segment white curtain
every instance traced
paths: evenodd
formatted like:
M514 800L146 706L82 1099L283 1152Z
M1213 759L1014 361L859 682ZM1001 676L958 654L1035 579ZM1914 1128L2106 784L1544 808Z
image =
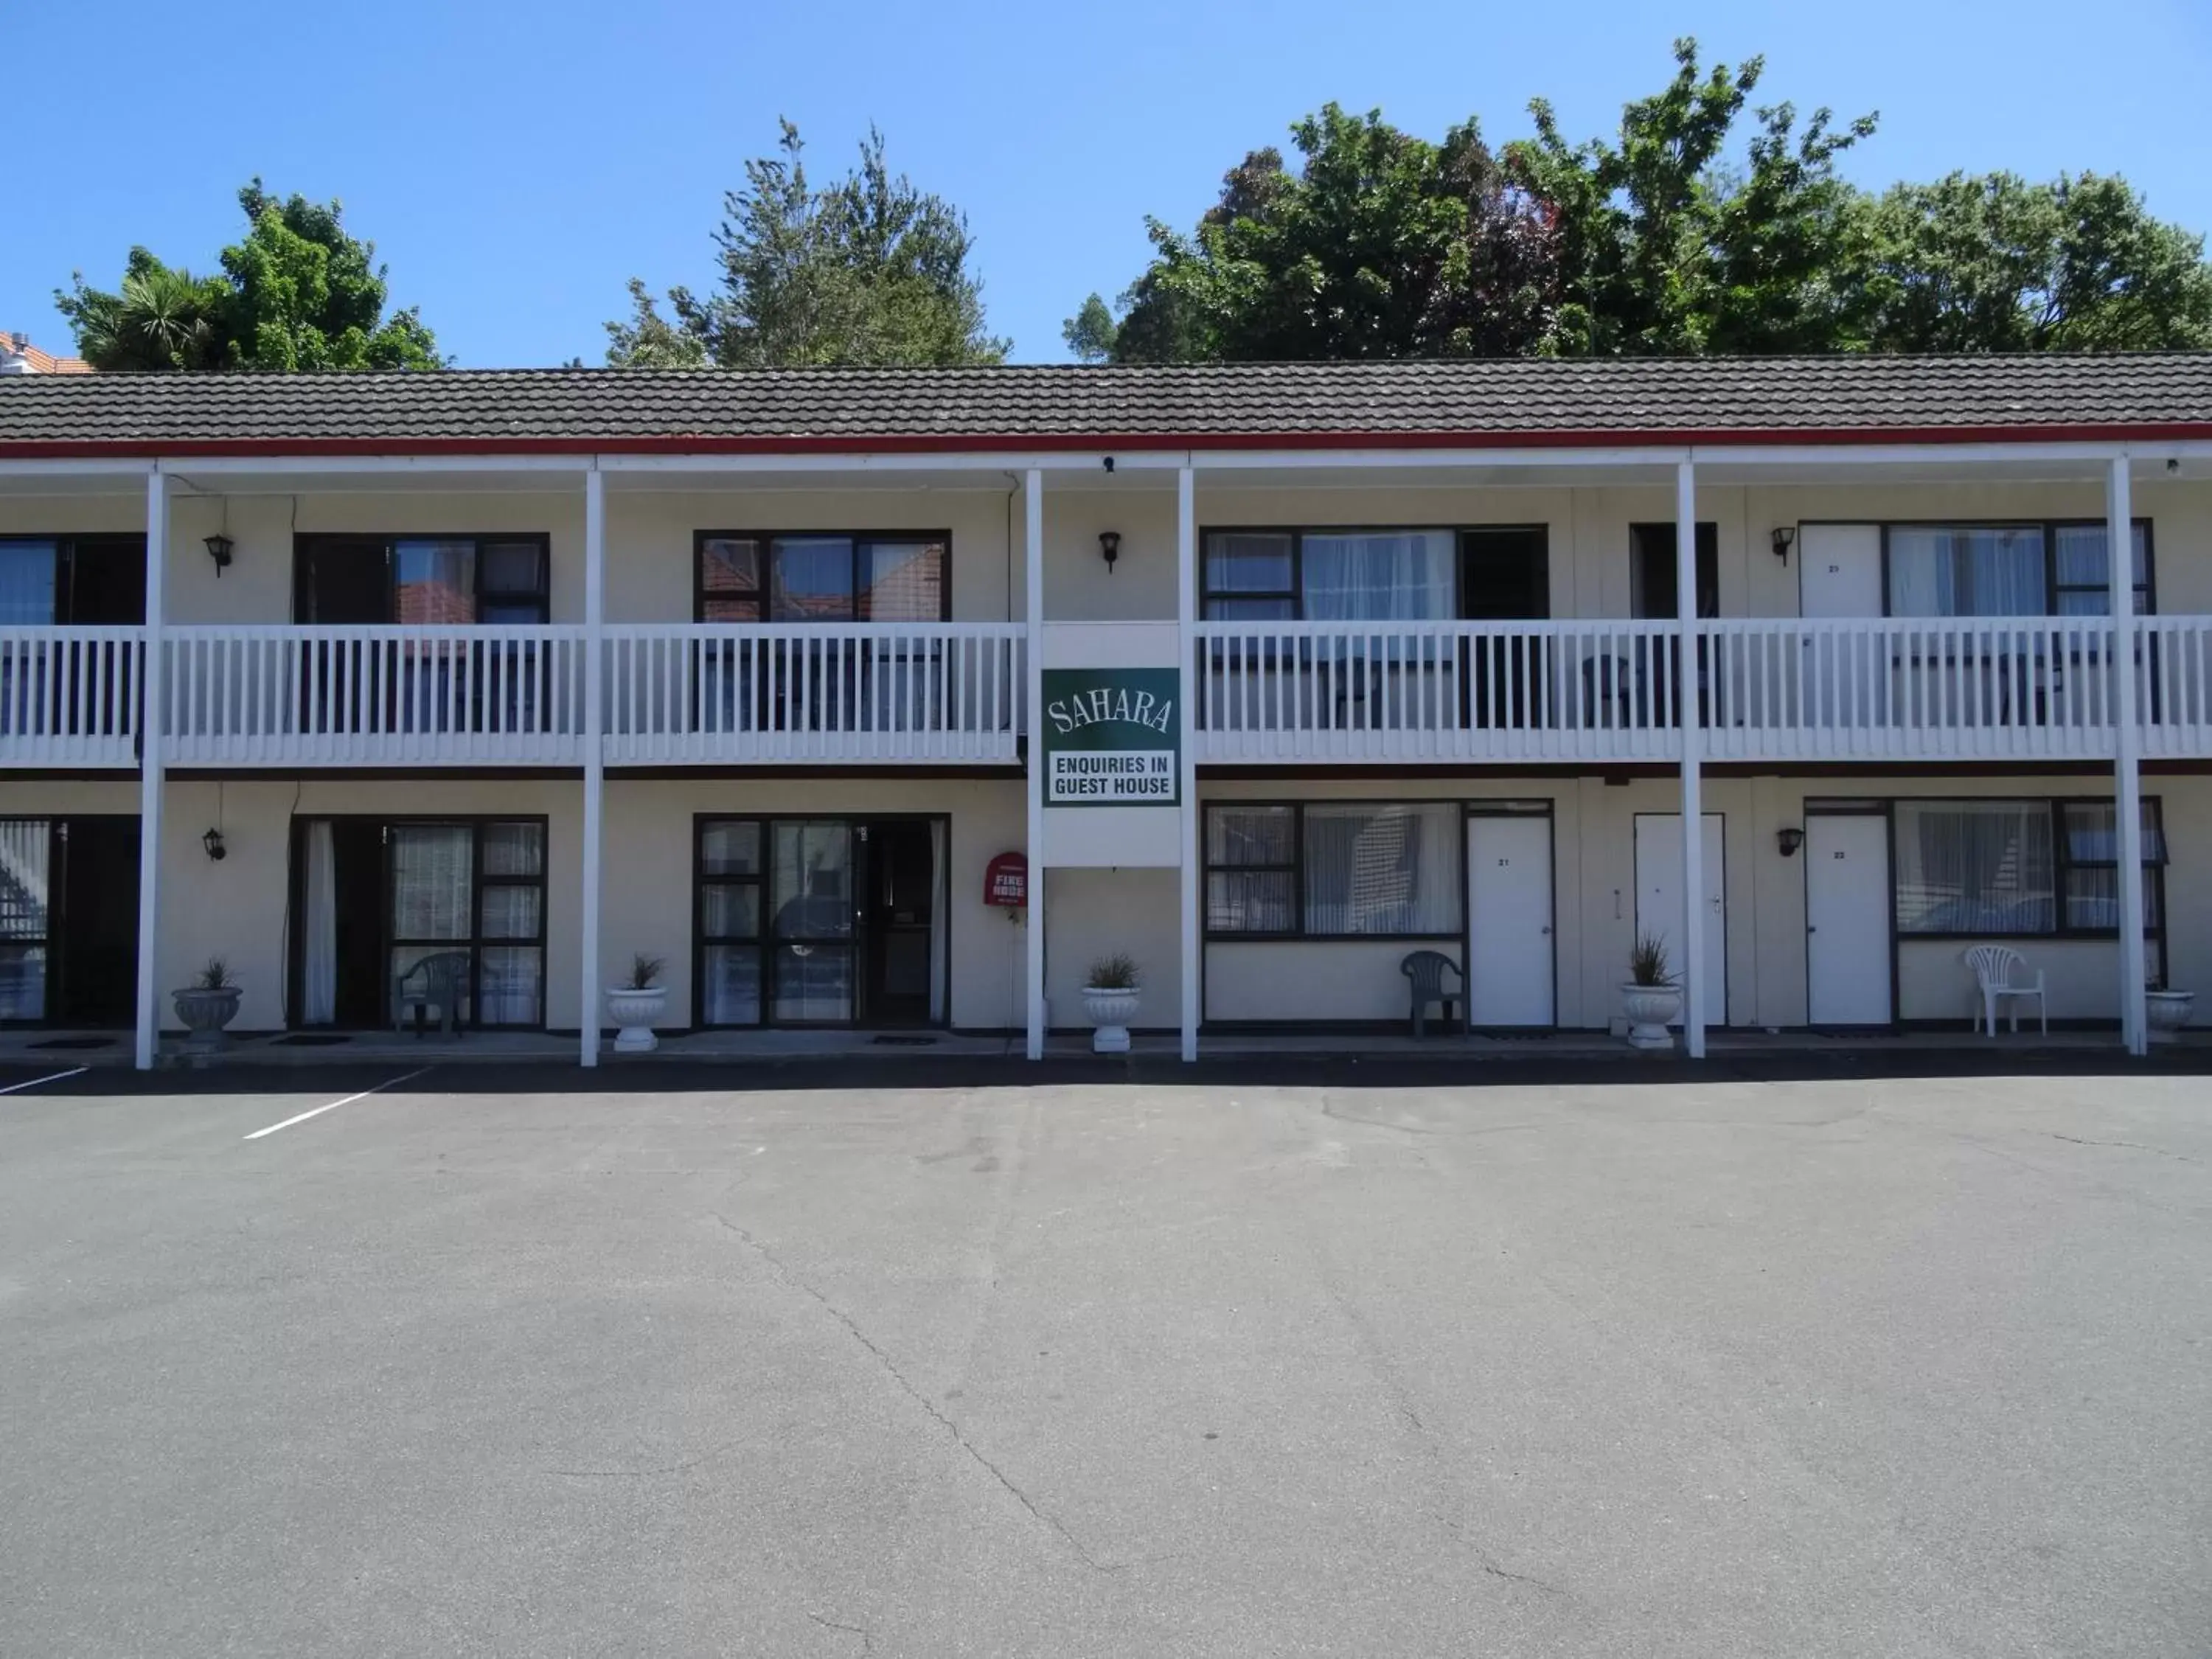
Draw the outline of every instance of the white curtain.
M2002 936L2051 933L2056 923L2055 857L2051 815L2048 801L1992 799L1984 801L1899 802L1895 808L1897 929L1902 933Z
M933 1022L941 1022L946 1018L947 983L947 959L945 947L945 930L949 924L948 824L941 819L931 823L933 870L929 946L931 985L930 1017Z
M2043 532L2039 526L1902 526L1891 528L1888 544L1890 611L1899 617L2039 617L2048 611Z
M1439 530L1394 532L1307 533L1303 542L1303 579L1305 619L1318 621L1447 620L1454 611L1455 536Z
M1456 866L1460 808L1449 804L1435 805L1310 805L1304 809L1305 930L1311 936L1443 934L1459 931L1460 875Z
M52 823L45 819L0 819L0 1019L37 1020L46 1018L46 953L50 927L50 863Z
M327 820L314 820L307 825L302 927L302 1023L312 1025L331 1024L335 1018L337 964L335 869L333 825Z

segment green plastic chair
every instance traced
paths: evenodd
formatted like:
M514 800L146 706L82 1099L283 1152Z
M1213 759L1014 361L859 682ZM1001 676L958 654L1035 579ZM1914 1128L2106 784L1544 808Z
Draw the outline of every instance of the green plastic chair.
M1410 980L1412 1032L1417 1039L1425 1036L1426 1011L1431 1005L1439 1006L1448 1029L1453 1021L1453 1011L1464 994L1464 979L1457 964L1443 953L1430 949L1410 952L1401 963L1401 971ZM1446 972L1462 979L1462 989L1456 993L1446 990L1443 979Z
M394 1030L404 1030L410 1008L416 1013L416 1029L418 1038L422 1035L421 1012L433 1003L439 1008L441 1033L451 1036L458 1035L459 1005L468 992L471 960L466 951L437 952L421 958L394 980L392 1007Z

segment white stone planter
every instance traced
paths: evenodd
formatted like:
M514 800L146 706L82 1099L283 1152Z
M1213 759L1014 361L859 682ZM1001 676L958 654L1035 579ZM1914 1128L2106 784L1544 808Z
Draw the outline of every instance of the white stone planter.
M1628 1041L1633 1048L1648 1050L1670 1049L1674 1041L1667 1026L1680 1014L1682 992L1677 986L1650 986L1630 983L1620 986L1624 1014L1629 1023Z
M1132 1045L1127 1026L1138 1011L1139 991L1138 988L1112 988L1085 987L1083 990L1086 1015L1095 1027L1092 1051L1101 1054L1128 1053Z
M2171 1042L2189 1022L2195 993L2188 991L2148 991L2146 994L2147 1023L2151 1041Z
M618 1053L649 1052L657 1048L658 1041L652 1028L662 1021L665 1012L667 993L664 986L647 988L611 988L606 991L607 1013L619 1030L612 1048Z
M238 1012L242 994L241 988L231 986L215 988L198 987L173 991L173 1000L179 1018L189 1033L185 1046L188 1051L204 1055L222 1048L226 1041L224 1029Z

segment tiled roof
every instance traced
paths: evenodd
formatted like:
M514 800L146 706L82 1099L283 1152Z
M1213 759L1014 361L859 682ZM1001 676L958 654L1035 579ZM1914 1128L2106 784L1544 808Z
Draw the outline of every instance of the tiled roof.
M1070 447L1371 440L1432 442L1744 441L1760 436L2019 436L2212 429L2212 354L2051 355L1932 358L1885 356L1577 361L1527 359L1360 363L734 372L570 369L299 374L118 374L0 377L0 453L473 450L940 448L994 444Z
M20 360L26 371L36 374L87 374L93 372L90 364L81 358L57 356L33 345L25 334L0 331L0 360L11 356Z

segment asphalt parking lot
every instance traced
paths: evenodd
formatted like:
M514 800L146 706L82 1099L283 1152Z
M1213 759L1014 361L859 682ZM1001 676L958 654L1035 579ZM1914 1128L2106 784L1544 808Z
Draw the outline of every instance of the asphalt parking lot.
M1167 1655L2193 1656L2212 1652L2212 1079L2067 1061L2009 1076L1912 1058L1929 1077L1611 1067L1126 1069L936 1064L607 1073L455 1066L166 1077L1 1075L0 1650L10 1655Z

